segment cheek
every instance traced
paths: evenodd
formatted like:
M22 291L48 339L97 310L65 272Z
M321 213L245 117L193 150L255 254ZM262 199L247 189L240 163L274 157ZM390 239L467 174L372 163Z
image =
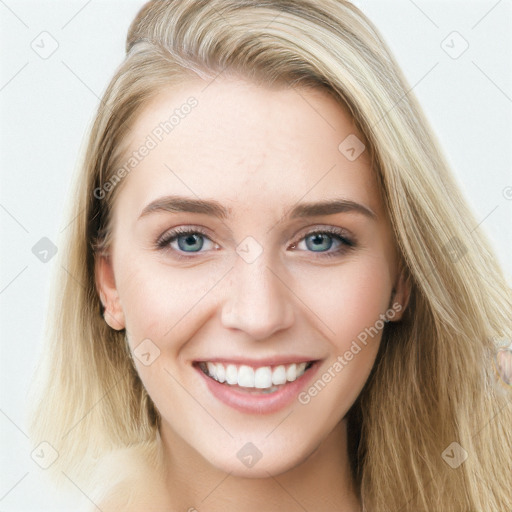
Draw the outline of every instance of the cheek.
M173 340L182 340L191 337L194 327L192 320L202 311L205 297L222 275L222 271L217 277L217 272L210 267L179 268L166 265L149 258L134 258L129 262L120 262L120 267L118 288L126 321L126 328L134 345L146 338L153 340L161 350L173 350Z
M212 304L207 296L220 282L228 267L224 266L202 265L181 268L165 264L154 259L134 256L130 259L123 259L118 262L119 275L118 288L126 321L126 329L135 344L146 338L154 340L161 349L173 350L172 340L186 340L192 337L196 325L205 312L211 311ZM306 317L340 350L363 330L372 326L388 307L392 284L387 259L383 256L376 256L374 251L360 254L343 264L328 266L301 265L292 267L285 279L293 294L288 298L282 298L293 303L295 308L301 307L301 311L297 311L297 323ZM298 306L292 295L299 297L306 307Z
M169 396L180 397L175 404L189 404L189 399L172 377L178 377L176 365L171 363L179 358L181 349L194 335L195 330L201 326L206 295L218 279L214 277L212 272L208 275L197 269L178 269L144 258L131 260L124 268L120 268L118 287L126 322L126 330L133 357L139 376L159 410L164 410Z
M353 340L362 332L376 324L380 317L388 309L392 286L392 281L386 258L368 254L337 266L320 268L308 271L307 278L303 275L295 280L295 289L298 296L302 298L312 312L311 318L318 318L315 323L319 326L326 337L338 352L344 352Z
M324 417L326 411L333 411L329 416L329 426L333 427L348 411L359 395L367 380L375 361L385 324L382 317L388 309L392 283L385 261L376 259L370 264L340 266L336 275L331 274L329 279L318 276L316 290L310 297L322 322L328 327L326 336L331 346L330 355L323 363L311 384L298 398L298 402L306 408L309 417Z

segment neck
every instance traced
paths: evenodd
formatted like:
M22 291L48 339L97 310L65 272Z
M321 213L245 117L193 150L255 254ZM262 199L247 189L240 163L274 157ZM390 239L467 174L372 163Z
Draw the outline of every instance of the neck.
M194 512L206 509L210 512L232 512L240 510L242 503L244 512L254 512L264 510L268 512L281 512L285 510L315 510L315 512L359 512L361 508L354 487L348 458L347 445L346 420L342 420L335 428L307 458L296 466L283 473L265 478L251 478L237 477L215 468L169 428L161 428L161 435L166 471L166 484L171 502L176 509Z

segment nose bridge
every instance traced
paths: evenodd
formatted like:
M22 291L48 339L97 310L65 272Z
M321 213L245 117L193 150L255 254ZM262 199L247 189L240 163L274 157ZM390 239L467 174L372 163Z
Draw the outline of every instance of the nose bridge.
M291 293L278 276L279 273L264 251L253 261L242 256L237 257L229 278L227 297L222 309L222 322L225 327L243 330L253 339L263 339L271 336L275 332L290 326L293 321L293 307Z

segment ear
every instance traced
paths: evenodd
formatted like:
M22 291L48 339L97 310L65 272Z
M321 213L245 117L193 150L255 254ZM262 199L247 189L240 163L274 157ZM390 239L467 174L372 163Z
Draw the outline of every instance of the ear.
M397 321L402 318L408 305L411 292L411 286L410 279L406 275L404 268L400 266L398 275L391 298L389 307L395 311L395 314L391 321Z
M125 317L120 303L119 296L117 291L113 269L110 255L99 255L95 257L95 277L96 287L100 296L101 303L105 307L104 318L108 325L115 330L121 330L125 328Z

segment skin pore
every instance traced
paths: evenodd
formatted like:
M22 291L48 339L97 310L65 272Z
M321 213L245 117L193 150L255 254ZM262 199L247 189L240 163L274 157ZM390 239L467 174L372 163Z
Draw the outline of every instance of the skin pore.
M389 222L366 150L353 161L337 148L349 134L363 139L348 113L327 93L315 89L265 88L238 78L220 76L210 84L198 79L162 91L147 104L132 127L127 154L137 151L155 128L193 95L198 103L123 180L113 210L113 240L109 257L98 257L95 276L110 327L125 330L132 352L144 341L157 356L149 366L134 358L139 375L162 418L161 436L166 460L166 474L153 478L155 503L170 510L225 511L290 511L301 510L355 512L361 507L353 490L348 460L345 416L365 384L378 351L381 330L339 371L332 373L333 363L347 352L362 331L373 326L394 303L400 305L392 320L399 320L407 304L408 290L398 271L398 260ZM247 359L255 361L276 356L298 356L319 362L306 390L331 368L331 381L306 404L295 398L286 406L274 412L257 414L240 411L216 399L193 363L199 360ZM150 203L170 195L217 202L226 209L225 217L154 206L141 215ZM374 217L355 207L332 213L292 217L289 212L298 205L337 199L351 201L374 213ZM251 468L242 462L239 451L250 442L262 456ZM161 248L157 242L178 226L195 234L176 234ZM337 228L339 235L324 231Z

